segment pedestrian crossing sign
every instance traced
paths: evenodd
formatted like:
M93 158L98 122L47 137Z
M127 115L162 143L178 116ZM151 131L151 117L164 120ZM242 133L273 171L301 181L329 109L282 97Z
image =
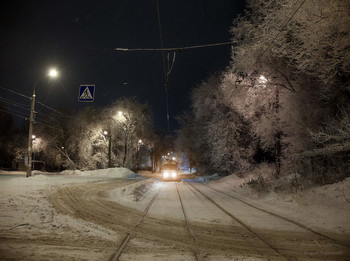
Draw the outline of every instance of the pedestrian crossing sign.
M80 102L92 102L94 101L95 85L80 85L78 100Z

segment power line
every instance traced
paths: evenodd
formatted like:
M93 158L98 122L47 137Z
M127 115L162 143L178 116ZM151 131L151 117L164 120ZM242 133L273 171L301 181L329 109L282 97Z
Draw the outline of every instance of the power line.
M37 123L43 123L51 126L56 125L56 126L61 124L57 123L59 122L49 121L52 119L45 119L37 118L36 116L35 121Z
M161 49L162 55L163 68L164 74L165 79L166 77L166 75L165 60L163 46L162 32L160 16L159 1L160 0L156 0L157 8L157 14L159 30L160 40Z
M14 109L10 108L6 108L7 110L15 112L19 114L21 114L25 116L26 117L27 116L24 112L18 111Z
M55 127L54 127L49 123L46 122L46 123L41 120L37 120L36 122L41 124L42 125L43 125L49 128L54 129L58 131L61 131L61 129L59 129Z
M50 110L59 114L60 114L64 116L64 114L63 113L58 111L39 101L37 101L35 102ZM20 93L14 91L0 86L0 88L13 93L29 99L31 99L33 98ZM4 97L3 99L5 99ZM67 115L66 117L68 117Z
M21 112L11 108L6 108L7 110L15 112L21 114L25 115L25 113Z
M0 112L1 111L5 113L10 114L10 115L22 118L26 120L28 119L28 117L24 117L13 113L11 113L6 110L4 110L0 108Z
M11 101L2 97L0 97L1 100L3 100L3 102L7 103L14 106L18 107L22 109L29 110L30 112L30 108L22 106L17 103ZM24 114L26 113L18 111L17 111L11 108L6 108L9 110L17 113ZM41 111L35 110L35 115L42 114L46 114ZM61 117L63 116L68 118L68 116L62 115L61 115L57 117Z
M4 102L11 105L27 110L31 110L30 109L29 107L25 107L25 105L20 104L16 102L10 100L0 96L0 99Z
M45 104L38 101L35 102L50 110L59 114L63 115L64 114L46 105Z
M183 51L193 49L203 48L212 47L222 46L227 45L231 45L235 43L231 41L229 42L223 42L206 44L189 46L182 47L158 48L120 48L118 47L111 50L118 51L130 52L143 51L162 51L160 52L167 51ZM164 63L164 68L165 66L165 61Z
M25 95L14 91L0 86L0 88L13 93L26 98L31 99L31 97Z
M160 40L162 57L163 68L164 76L165 83L164 83L166 98L166 106L167 120L167 124L168 132L170 132L169 111L169 105L168 90L168 86L169 72L170 74L169 67L169 53L168 56L168 70L166 70L165 61L164 51L163 44L162 33L160 15L159 0L156 0L157 8L158 25L159 27ZM174 60L175 58L175 53L174 55Z
M28 117L27 117L20 115L19 114L24 114L23 113L9 108L6 110L0 108L0 112L1 111L10 115L18 117L23 119L28 120ZM56 122L49 122L45 120L39 119L35 119L35 122L44 125L53 129L60 130L60 129L53 127L52 124L57 123L55 124L60 124ZM13 113L14 112L15 112L18 113L18 114L17 114ZM12 111L14 111L12 112L9 112L9 110Z

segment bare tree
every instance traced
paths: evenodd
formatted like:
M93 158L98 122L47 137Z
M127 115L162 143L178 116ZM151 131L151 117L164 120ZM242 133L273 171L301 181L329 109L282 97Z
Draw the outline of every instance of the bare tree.
M122 167L134 168L141 158L141 152L148 152L144 148L151 144L152 131L151 122L151 114L149 106L141 103L135 98L124 98L116 101L109 107L107 109L111 122L111 130L114 134L114 153L117 154L117 160Z

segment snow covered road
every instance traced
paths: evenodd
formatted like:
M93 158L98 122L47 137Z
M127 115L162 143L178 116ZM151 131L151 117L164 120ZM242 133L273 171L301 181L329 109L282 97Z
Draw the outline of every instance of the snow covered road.
M40 175L30 179L20 178L7 179L1 182L0 249L0 260L111 260L126 236L130 234L131 238L118 260L196 260L195 252L198 251L197 260L350 260L350 255L347 235L337 235L333 238L342 239L344 244L311 232L297 225L252 207L200 183L172 182L163 183L152 179L116 179L112 178L45 176ZM143 215L145 209L157 193L159 193L142 221L136 228L135 225ZM185 214L189 222L186 226Z

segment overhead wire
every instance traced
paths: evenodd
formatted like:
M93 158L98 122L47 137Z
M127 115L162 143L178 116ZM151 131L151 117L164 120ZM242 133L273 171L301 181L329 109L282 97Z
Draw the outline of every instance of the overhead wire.
M180 47L158 48L122 48L120 47L114 48L111 50L118 51L130 52L145 51L162 51L160 52L169 51L183 51L193 49L203 48L212 47L222 46L227 45L231 45L235 43L231 41L227 41L229 42L223 42L206 44L189 46ZM165 69L165 64L164 67Z
M58 131L60 131L62 130L55 127L53 127L50 123L46 122L46 123L41 120L37 120L36 122L41 124L49 128L54 129Z
M36 99L36 103L56 113L61 115L61 116L69 118L69 116L65 115L61 112L37 100ZM12 90L4 87L0 86L0 88L5 90L7 91L23 97L25 98L32 99L32 97L27 96L23 94ZM0 97L0 99L5 100L3 101L7 100L9 101L11 100L5 99L7 98ZM16 106L20 106L20 104L15 102L11 101L13 104L19 104Z
M56 122L50 122L50 120L39 118L35 118L35 123L44 123L52 126L59 123Z
M30 112L30 108L19 105L16 103L2 97L0 97L0 101L1 99L2 101L11 105L16 106L22 109L29 110ZM19 114L25 115L26 118L29 118L24 112L18 111L14 109L7 107L6 108L7 110L18 113ZM35 110L34 113L35 117L40 114L45 114L41 111ZM3 109L2 111L4 111ZM67 115L66 117L68 117Z
M29 118L27 117L22 116L12 113L11 113L7 110L5 110L1 108L0 107L0 111L1 111L8 114L18 117L22 118L26 120Z
M11 108L6 108L7 110L12 111L17 113L22 114L26 116L25 113L21 112Z
M30 109L27 105L27 107L24 105L10 100L0 96L0 99L1 101L14 106L27 110L31 110Z
M64 114L48 106L43 103L39 102L41 101L36 101L36 104L37 102L40 106L41 105L46 108L61 115L66 116ZM66 117L68 117L67 115Z
M167 124L168 134L170 131L170 126L169 107L168 89L169 69L169 53L168 56L168 70L166 70L165 59L164 50L161 51L162 55L162 62L163 66L164 78L165 82L164 83L166 98L166 108ZM158 25L159 27L160 41L161 49L164 49L163 46L162 30L160 16L159 0L156 0L157 10Z
M160 41L161 49L160 47L162 54L162 58L163 66L164 76L166 79L166 73L165 60L163 46L162 29L161 24L160 15L159 0L156 0L157 10L158 25L159 29ZM123 51L125 51L124 49Z
M24 112L18 111L14 109L10 108L6 108L6 110L5 110L1 108L0 107L0 111L19 117L20 117L27 120L29 118ZM35 111L34 113L35 115L35 122L38 122L43 123L43 122L47 124L60 124L57 122L50 122L45 120L39 119L36 116L37 116L39 112ZM10 111L12 112L9 112Z
M176 55L175 51L183 51L193 49L212 47L228 45L232 45L233 43L232 41L215 43L188 46L180 47L176 47L164 48L163 38L162 33L162 28L160 16L159 0L156 0L157 8L157 13L160 41L161 48L114 48L111 50L118 51L130 52L145 51L162 51L162 62L166 88L167 100L167 107L168 129L169 132L169 127L168 94L168 85L169 75L173 68L175 60ZM286 27L288 24L294 17L304 4L307 0L303 0L302 2L283 26L268 45L263 51L259 58L255 62L252 67L249 71L251 71L259 61L265 54L269 49L280 34ZM168 71L166 68L165 62L165 58L164 51L174 52L171 67L169 60L169 53L168 56ZM28 96L1 86L0 88L13 93L21 96L28 99L33 98ZM67 116L60 112L52 108L41 102L35 101L39 104L50 110L63 116Z
M0 88L13 93L21 96L26 98L31 99L31 97L25 95L14 91L1 86L0 87Z

